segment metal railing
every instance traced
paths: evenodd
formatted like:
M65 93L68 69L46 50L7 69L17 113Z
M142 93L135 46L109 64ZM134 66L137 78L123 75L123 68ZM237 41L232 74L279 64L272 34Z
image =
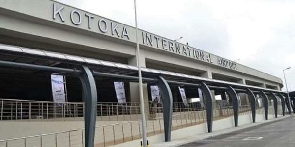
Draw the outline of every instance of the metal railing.
M32 146L37 147L79 147L83 146L84 142L84 129L76 129L74 130L66 131L54 133L43 134L25 137L9 139L5 140L0 140L0 147L28 147ZM102 146L104 147L122 143L129 141L135 140L140 138L142 134L141 130L141 121L130 121L128 122L122 122L109 125L97 126L95 132L96 132L95 143L98 146ZM187 112L179 112L173 115L172 130L178 129L204 122L206 119L206 112L202 111L189 111ZM147 130L148 136L159 134L164 132L164 122L162 117L157 117L156 119L147 121Z
M82 120L84 116L84 102L71 102L57 103L50 101L37 101L27 100L5 99L0 99L0 121L7 120L53 120ZM139 103L131 103L121 104L109 102L103 103L97 103L97 119L104 121L134 121L140 119L140 108ZM173 112L198 111L203 109L192 103L185 107L182 103L174 103ZM151 119L162 115L163 110L161 103L156 105L150 105L145 108L147 113L148 111Z
M32 101L26 100L4 99L0 99L0 121L9 120L68 120L83 120L84 114L84 102L74 102L56 103L49 101ZM130 103L122 104L107 102L105 103L97 103L97 120L106 121L135 121L140 120L140 108L139 103ZM204 111L204 108L198 103L190 103L186 106L182 103L173 103L173 111L175 114L183 112L196 111ZM162 116L163 109L161 104L152 104L145 108L149 115L149 119L155 119ZM233 115L232 106L216 106L213 112L221 116ZM243 115L243 112L250 111L250 106L246 105L239 107L239 113ZM278 112L279 116L282 113L281 108L281 104L278 107ZM258 110L260 114L260 109L258 109Z
M84 143L84 129L76 129L74 130L60 132L44 134L25 137L20 138L16 138L4 140L0 140L0 147L28 147L32 146L37 147L82 147ZM138 139L141 137L141 121L128 121L126 122L119 122L114 124L108 125L97 126L95 132L96 132L95 143L98 146L102 146L104 147L118 144ZM174 111L172 119L172 130L175 130L202 123L205 123L206 119L206 111L202 109L195 109L189 107L185 108L174 108ZM155 107L157 116L153 119L148 120L146 123L148 136L159 134L164 132L164 122L160 112L162 111L162 107ZM214 109L214 116L213 116L215 120L220 118L229 117L233 115L232 107L221 107ZM246 113L250 113L250 106L242 106L238 109L240 114Z
M72 102L56 103L49 101L32 101L26 100L4 99L0 99L0 120L36 120L40 119L45 120L49 119L64 120L71 120L81 119L84 115L84 102ZM97 112L98 119L103 120L121 120L119 121L126 120L138 120L137 114L139 114L139 103L128 103L124 104L112 103L97 103Z

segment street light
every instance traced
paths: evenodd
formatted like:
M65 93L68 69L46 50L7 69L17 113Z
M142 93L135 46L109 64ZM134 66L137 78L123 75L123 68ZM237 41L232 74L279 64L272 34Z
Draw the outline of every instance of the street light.
M183 38L184 37L178 37L180 38L173 40L176 42L177 42Z
M285 70L288 70L292 67L289 67L283 70L285 83L286 87L287 94L288 102L288 103L290 110L289 115L291 112L291 103L288 90L287 82L285 74Z
M136 4L136 0L134 0L134 5L135 19L136 35L136 53L137 63L139 79L139 88L140 104L141 117L142 123L142 129L143 147L147 147L147 139L146 122L144 108L143 92L142 83L142 76L140 62L140 58L139 45L138 32L137 15Z

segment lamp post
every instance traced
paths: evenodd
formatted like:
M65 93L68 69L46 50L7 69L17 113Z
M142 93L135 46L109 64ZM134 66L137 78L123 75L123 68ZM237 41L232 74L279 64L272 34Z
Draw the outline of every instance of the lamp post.
M137 15L136 4L136 0L134 0L134 6L135 18L136 36L136 53L137 63L139 79L139 88L140 106L141 115L142 127L142 139L143 147L147 147L147 139L146 122L144 108L143 90L142 85L142 76L140 62L140 55L138 33Z
M178 37L180 38L173 40L176 42L177 42L183 38L184 37Z
M290 110L289 115L291 112L291 103L289 95L287 82L285 74L285 70L288 70L292 67L289 67L283 70L285 83L286 87L287 95L288 103Z

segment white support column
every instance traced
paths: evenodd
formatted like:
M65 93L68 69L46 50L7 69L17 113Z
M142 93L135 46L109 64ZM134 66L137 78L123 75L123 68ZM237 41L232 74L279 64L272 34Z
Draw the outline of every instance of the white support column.
M265 83L261 83L259 86L263 88L266 88L266 84Z
M209 69L208 71L201 73L201 77L212 79L212 73Z
M211 70L208 66L207 68L207 71L202 73L201 76L202 77L212 79L212 77L213 79ZM214 90L210 90L213 98L213 106L212 106L214 110L216 107L215 92Z
M140 102L139 95L139 86L137 82L131 82L129 83L130 87L130 102ZM145 111L147 117L149 113L149 110L147 108L149 107L148 92L147 84L143 84L143 92L144 104L146 108ZM140 50L140 55L141 59L140 64L141 67L146 67L144 52L144 50ZM133 66L137 66L136 58L135 56L130 58L129 57L128 64Z
M278 84L277 86L277 90L281 91L281 88Z
M246 83L245 79L241 79L237 82L240 84L242 84L246 85Z

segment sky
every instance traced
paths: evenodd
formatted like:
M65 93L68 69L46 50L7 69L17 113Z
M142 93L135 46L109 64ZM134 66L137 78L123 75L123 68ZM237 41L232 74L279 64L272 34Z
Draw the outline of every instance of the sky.
M295 74L295 0L197 0L137 0L138 27L145 30L173 40L182 37L178 42L187 43L191 46L223 57L272 75L279 77L284 81L284 77L283 70L290 66L292 68L285 71L288 85L289 92L295 90ZM135 26L134 13L134 0L56 0L61 2L90 12L128 25Z

